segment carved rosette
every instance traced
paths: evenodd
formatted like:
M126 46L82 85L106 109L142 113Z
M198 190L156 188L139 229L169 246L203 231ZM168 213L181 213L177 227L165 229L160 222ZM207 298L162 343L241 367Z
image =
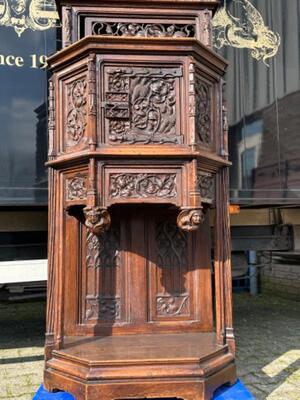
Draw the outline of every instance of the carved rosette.
M195 24L181 24L163 23L159 24L153 23L140 23L130 22L98 21L93 21L91 29L92 35L109 36L150 37L195 37L196 29Z
M196 141L201 144L208 146L210 145L212 140L211 133L212 124L211 117L211 89L209 85L205 82L196 74L194 83L195 99L195 123Z
M198 171L197 178L197 186L201 196L202 201L206 202L211 203L214 201L215 195L215 179L213 174L207 173L202 171Z
M75 177L67 179L66 180L66 200L68 201L81 200L85 200L87 197L87 178L84 176L75 176Z
M99 298L97 297L92 297L88 296L86 300L86 320L100 319L107 320L120 320L120 308L121 302L119 297L104 296Z
M177 224L179 228L183 230L188 232L197 230L203 222L205 218L205 216L204 212L202 208L199 208L195 209L185 209L180 212L177 218Z
M84 136L86 128L87 122L87 83L86 78L81 78L67 85L67 114L66 123L67 145L72 146L79 144Z
M182 143L182 136L178 130L176 121L179 117L176 101L177 89L176 81L182 76L182 68L152 68L148 67L140 68L136 67L128 68L111 68L106 69L107 88L105 94L105 106L106 134L111 144L123 143L132 144L136 143L151 144L175 144Z
M109 229L111 222L110 215L108 211L104 208L95 206L88 206L83 209L84 214L85 218L85 225L93 234L98 235L102 232L108 229Z
M109 181L109 194L111 198L173 198L177 196L176 174L171 174L133 173L125 173L121 174L110 174Z

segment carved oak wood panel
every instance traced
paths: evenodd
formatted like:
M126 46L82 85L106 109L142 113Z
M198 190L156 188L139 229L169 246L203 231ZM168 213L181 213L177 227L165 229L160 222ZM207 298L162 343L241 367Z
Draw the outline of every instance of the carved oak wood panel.
M176 145L184 142L181 118L182 111L181 102L182 93L181 86L181 81L183 74L182 65L167 66L163 64L140 62L138 67L133 64L113 63L104 62L101 67L100 83L103 85L101 89L101 101L103 112L103 129L105 133L104 142L111 145L122 144L132 145L137 144L154 144L159 145L163 144Z
M61 129L63 133L63 141L61 145L61 150L69 152L72 151L77 151L87 147L88 140L87 136L88 116L88 76L87 71L77 71L73 76L61 80L61 86L63 102L61 102L62 106L61 111L63 117Z
M166 203L179 204L182 194L182 167L163 167L159 165L154 168L150 168L145 166L135 165L124 165L123 169L118 166L107 165L104 169L103 175L105 183L105 191L104 196L107 205L118 203L151 203L154 201L157 203Z
M167 8L160 6L159 14L155 8L148 7L147 14L144 8L136 5L135 9L123 7L116 7L112 4L108 6L104 4L96 8L88 6L81 6L79 10L75 7L63 7L63 46L67 47L73 42L88 35L127 37L167 37L172 38L177 37L192 38L196 38L206 45L212 47L211 22L212 12L211 8L216 6L212 3L210 9L207 4L201 10L190 9L186 3L181 10Z

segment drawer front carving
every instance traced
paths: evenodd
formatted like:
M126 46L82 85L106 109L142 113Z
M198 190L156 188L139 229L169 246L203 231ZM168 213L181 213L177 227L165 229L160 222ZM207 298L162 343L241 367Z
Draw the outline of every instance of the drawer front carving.
M181 124L179 98L180 100L179 85L179 80L182 76L182 68L158 68L145 65L144 67L137 67L105 66L104 71L105 91L103 100L105 111L105 128L106 142L113 144L179 144L183 141L180 129Z
M109 196L112 198L163 198L173 198L177 196L176 174L140 173L123 173L119 174L110 174L109 187Z

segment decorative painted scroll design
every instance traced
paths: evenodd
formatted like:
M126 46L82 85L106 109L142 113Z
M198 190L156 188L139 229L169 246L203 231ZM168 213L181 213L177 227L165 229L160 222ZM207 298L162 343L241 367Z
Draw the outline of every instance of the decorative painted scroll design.
M59 16L56 10L55 0L2 0L0 3L0 26L13 27L19 38L25 30L30 29L33 31L42 31L59 26Z
M182 75L182 68L141 68L133 67L131 68L109 68L107 71L108 79L107 77L108 85L105 95L105 106L106 130L109 140L112 144L117 143L125 143L129 144L140 143L147 144L152 143L162 144L169 143L176 144L182 142L182 136L177 130L176 118L178 118L176 103L176 82Z
M102 319L107 320L111 319L116 320L120 319L120 311L121 301L119 297L114 296L93 297L87 296L86 301L86 320L98 319Z
M156 301L157 315L160 316L175 316L186 315L188 312L187 307L189 299L189 294L185 294L183 295L174 296L170 295L161 295L157 296Z
M172 268L179 267L187 261L187 234L179 229L175 223L171 222L159 222L156 227L157 260L158 267L163 268Z
M68 201L77 200L81 200L86 199L87 195L87 178L84 176L75 176L75 177L68 179L66 179L66 200Z
M197 185L199 189L201 196L202 200L210 201L211 203L214 199L215 195L215 180L213 175L205 172L199 171L197 175Z
M86 262L87 268L115 268L120 266L120 227L118 224L114 224L114 227L107 231L103 232L99 235L96 235L90 231L87 232L86 247Z
M113 198L173 198L177 196L176 174L172 174L134 173L125 173L121 174L110 174L109 181L109 195Z
M99 35L103 36L108 35L112 36L149 37L195 37L196 29L194 24L176 24L164 23L160 24L150 23L119 22L111 21L107 22L93 21L91 31L92 29L92 35Z
M71 146L80 143L85 133L87 122L87 85L86 78L81 78L67 85L67 103L68 101L67 110L66 132L67 134L67 145Z
M209 85L200 79L200 78L196 73L195 78L194 86L195 94L195 127L197 139L199 142L205 145L209 145L211 142L211 89Z
M251 49L251 55L254 59L263 61L265 65L269 66L267 60L277 54L281 41L280 35L266 26L262 16L256 8L247 0L233 0L233 4L240 12L241 18L232 15L228 8L225 0L224 7L220 8L215 15L212 21L214 41L214 46L219 49L225 46L230 46L238 48L246 48Z

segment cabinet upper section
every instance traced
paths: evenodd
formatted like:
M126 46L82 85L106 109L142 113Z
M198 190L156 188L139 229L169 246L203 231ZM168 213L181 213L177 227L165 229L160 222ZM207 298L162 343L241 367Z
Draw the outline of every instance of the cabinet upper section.
M113 155L121 152L125 155L152 155L156 153L163 155L194 155L201 150L215 156L222 155L223 137L222 104L222 77L226 65L224 61L195 39L171 38L119 38L111 37L87 37L66 48L49 59L54 74L50 92L50 124L52 137L49 155L53 158L85 151L96 151L104 154Z
M211 18L214 11L219 3L217 0L198 1L190 0L165 0L161 1L153 0L135 0L131 1L125 0L119 0L101 1L93 0L86 2L71 0L57 1L58 7L61 13L63 24L63 45L66 46L88 35L104 36L131 37L180 37L195 38L207 46L211 46Z

